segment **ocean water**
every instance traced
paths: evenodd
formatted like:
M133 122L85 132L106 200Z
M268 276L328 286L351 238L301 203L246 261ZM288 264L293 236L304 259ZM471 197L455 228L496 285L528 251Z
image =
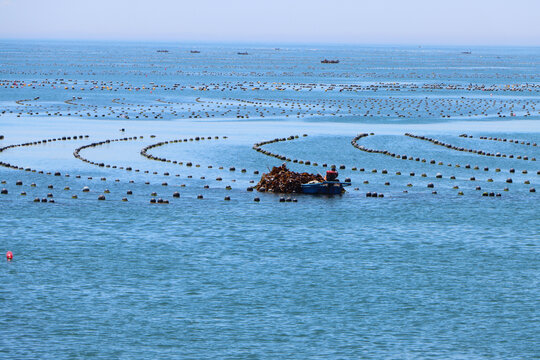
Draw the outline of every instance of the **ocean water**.
M8 192L0 195L0 253L13 251L13 261L2 261L0 276L0 358L318 359L531 359L540 357L540 265L539 168L540 154L540 49L536 48L468 48L293 46L44 42L1 41L0 50L0 146L33 143L0 151L0 162L19 168L0 167L0 187ZM262 173L285 162L252 150L254 143L294 135L299 138L263 145L263 149L285 156L291 169L323 174L334 163L342 178L351 177L352 184L342 196L284 195L246 191L258 182ZM457 146L501 155L487 156L452 149L403 135L407 133L433 138ZM374 133L357 141L361 146L406 155L408 160L361 151L350 144L358 133ZM152 161L139 154L145 146L170 141L147 152L171 162ZM107 140L112 141L79 150L86 163L72 155L76 148ZM320 64L325 59L340 59L340 64ZM169 204L150 203L151 198L169 200ZM375 192L385 197L366 197Z

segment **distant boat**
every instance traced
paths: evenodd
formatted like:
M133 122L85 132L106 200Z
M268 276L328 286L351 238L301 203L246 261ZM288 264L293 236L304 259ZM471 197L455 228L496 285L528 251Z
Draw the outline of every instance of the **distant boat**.
M472 54L472 52L470 51L463 51L462 54Z
M321 61L321 63L326 64L337 64L341 61L337 60L331 60L325 59Z
M237 52L238 55L248 55L248 52Z
M167 53L170 51L168 50L165 49L161 50L157 50L158 53Z
M200 51L196 50L191 50L190 53L195 53L193 54L197 53L200 53Z

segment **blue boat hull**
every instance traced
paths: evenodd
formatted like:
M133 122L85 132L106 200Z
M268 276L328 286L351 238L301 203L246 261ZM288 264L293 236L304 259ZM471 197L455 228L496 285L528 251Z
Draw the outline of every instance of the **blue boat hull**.
M302 192L306 194L331 194L329 195L342 194L344 186L349 186L351 183L331 182L326 182L311 184L302 184Z

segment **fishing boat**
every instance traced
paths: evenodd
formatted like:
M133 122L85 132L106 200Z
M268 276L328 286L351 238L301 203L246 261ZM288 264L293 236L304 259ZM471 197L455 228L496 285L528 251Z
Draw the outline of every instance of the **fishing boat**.
M351 184L350 182L330 181L323 181L321 182L313 181L306 184L302 184L302 192L306 194L340 194L344 192L344 187L350 186Z
M190 53L195 54L200 53L200 51L198 50L191 50Z
M320 61L322 62L320 63L327 64L338 64L340 61L336 59L337 60L331 60L325 59Z

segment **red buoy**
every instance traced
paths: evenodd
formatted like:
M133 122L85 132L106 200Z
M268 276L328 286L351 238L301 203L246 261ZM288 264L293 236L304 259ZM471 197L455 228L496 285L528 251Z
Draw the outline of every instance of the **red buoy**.
M10 261L13 259L13 253L11 251L7 251L6 256L7 260Z

